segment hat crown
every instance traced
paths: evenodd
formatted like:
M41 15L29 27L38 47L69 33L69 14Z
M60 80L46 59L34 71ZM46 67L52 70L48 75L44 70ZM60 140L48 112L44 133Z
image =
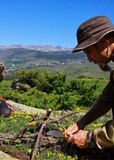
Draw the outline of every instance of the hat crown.
M95 35L97 38L99 34L101 37L101 32L104 33L105 33L106 30L112 28L113 26L111 22L108 18L109 17L103 16L97 16L95 17L94 17L86 21L80 25L77 31L77 38L78 44L79 44L91 37L94 37L95 39Z

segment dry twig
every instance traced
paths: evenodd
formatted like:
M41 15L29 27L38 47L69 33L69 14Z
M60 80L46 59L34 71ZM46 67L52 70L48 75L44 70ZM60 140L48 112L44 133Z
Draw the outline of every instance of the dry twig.
M7 140L7 139L11 141L10 144L11 145L15 142L16 144L16 139L18 139L18 138L22 141L30 142L34 140L35 137L36 139L35 145L33 151L31 155L31 160L34 160L35 158L35 154L36 156L37 151L39 151L42 143L41 141L46 142L46 145L48 145L47 143L51 144L52 142L52 138L54 142L53 144L56 144L57 140L58 141L55 137L55 139L51 137L49 138L50 137L45 137L45 135L43 135L44 129L47 124L56 123L59 125L60 125L59 123L60 121L68 116L73 115L71 114L76 114L76 112L70 112L61 116L56 118L57 119L52 119L50 118L51 112L51 110L47 111L46 115L44 115L43 120L44 121L40 121L38 118L38 115L32 116L31 115L32 119L29 123L24 126L22 130L20 130L17 134L13 136L13 135L6 134L4 135L5 134L0 134L0 141L7 143L4 141ZM29 126L30 127L32 123L33 122L35 121L35 125L38 125L39 126L38 131L28 135L29 134L25 134Z
M47 111L46 115L46 119L43 123L39 131L38 130L38 135L36 141L34 149L31 156L31 160L34 160L34 158L38 149L39 149L39 144L41 136L42 136L43 130L46 125L49 121L49 119L48 119L51 113L50 109L49 111Z

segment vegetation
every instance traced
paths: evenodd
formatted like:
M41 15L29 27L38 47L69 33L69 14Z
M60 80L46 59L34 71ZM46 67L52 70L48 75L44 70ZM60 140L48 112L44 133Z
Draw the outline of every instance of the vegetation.
M106 79L102 79L80 78L67 79L66 74L58 73L54 74L48 71L22 70L17 72L18 78L20 83L29 85L32 88L26 91L21 86L20 88L16 90L12 90L10 89L11 81L6 81L1 83L0 86L0 95L5 98L20 103L38 108L46 109L50 108L53 110L73 110L77 107L91 107L99 95L104 86L106 85L107 81Z
M2 117L1 115L0 119L1 123L0 132L3 143L5 143L5 145L8 144L4 150L5 152L10 153L11 150L18 150L25 155L29 155L26 158L26 160L27 160L31 159L28 157L31 155L34 148L34 139L24 139L24 135L22 138L23 139L17 137L17 138L15 141L15 143L11 144L11 138L8 139L7 136L9 137L12 135L17 135L24 129L24 133L25 131L26 133L26 135L31 135L31 136L35 133L40 129L38 123L37 126L35 121L30 122L33 119L31 115L30 114L26 114L22 112L13 112L13 114L8 118ZM67 144L65 140L64 139L60 139L60 141L58 137L58 141L57 139L52 139L53 143L52 142L48 144L47 145L45 140L42 145L39 147L41 147L41 151L36 153L35 160L38 160L42 158L45 160L49 160L53 159L56 160L60 159L67 160L78 160L77 157L77 153L79 153L79 149L74 146L71 144ZM77 111L81 114L75 114L69 117L65 117L64 121L59 122L59 126L62 126L60 127L58 127L58 124L47 124L45 127L44 131L47 131L53 129L62 130L62 128L61 127L66 127L71 124L72 124L73 121L80 118L85 111L83 110L79 110ZM103 120L103 118L98 120L97 120L86 128L86 129L91 130L102 125L110 118L110 114L107 114ZM91 151L88 151L93 154L93 155L87 155L91 158L94 155L96 157L95 152L93 153L92 149ZM55 116L60 117L58 116L63 116L63 113L59 113L57 116L55 112ZM42 119L42 115L38 115L38 119L40 120ZM24 128L28 125L29 125L29 127L25 129ZM49 138L48 141L46 141L49 142ZM88 160L89 160L89 158L87 159Z
M25 91L23 87L21 87L13 91L10 87L13 80L5 80L0 83L0 96L10 100L30 106L38 108L46 109L47 110L51 108L54 111L62 110L64 112L68 110L74 111L78 111L79 114L73 115L69 118L67 118L61 122L61 126L66 127L69 125L81 116L91 107L98 97L104 87L107 83L108 79L98 78L100 79L86 78L75 78L69 79L66 74L60 73L52 73L48 71L23 70L18 71L16 76L19 80L20 84L28 84L31 88ZM11 117L7 118L1 116L0 118L1 124L0 133L16 134L31 120L31 116L21 112L14 112ZM44 159L47 160L57 160L61 159L66 160L77 160L77 155L76 148L70 150L63 146L63 150L59 150L56 148L51 147L47 147L47 149L37 153L36 160ZM21 151L21 152L30 156L32 151L34 142L29 143L21 142L18 138L15 145L10 146L10 149L17 149ZM108 120L110 119L111 113L108 113L105 117L97 120L93 123L86 127L86 129L90 130L100 126ZM33 133L33 131L38 130L38 125L32 125L27 132L29 133ZM56 125L47 125L46 128L47 130L52 129L62 129ZM66 144L67 143L61 143L67 146ZM73 152L67 152L71 150ZM73 148L72 146L68 146L69 147ZM8 143L10 142L5 142Z

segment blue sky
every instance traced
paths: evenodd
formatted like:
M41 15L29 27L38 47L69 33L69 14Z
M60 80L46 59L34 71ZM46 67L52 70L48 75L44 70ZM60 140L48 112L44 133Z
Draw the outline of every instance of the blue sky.
M0 0L0 45L10 45L14 44L27 45L50 45L55 46L59 45L63 47L67 47L71 48L75 47L76 43L76 39L75 36L77 27L84 21L94 16L100 15L104 15L108 16L111 20L114 25L114 1L112 0Z

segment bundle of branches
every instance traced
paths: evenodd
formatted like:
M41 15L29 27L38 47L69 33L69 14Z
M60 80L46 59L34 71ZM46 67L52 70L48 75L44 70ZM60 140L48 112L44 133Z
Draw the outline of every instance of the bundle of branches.
M56 148L60 148L60 144L58 142L62 140L61 138L56 138L52 136L47 136L46 133L46 126L50 124L55 123L60 127L60 126L63 127L60 125L60 121L61 121L68 116L69 116L76 113L77 112L68 112L68 113L54 119L50 118L51 112L51 110L48 110L45 116L44 114L42 119L43 120L39 119L39 115L31 115L32 119L29 123L28 123L15 135L4 134L0 134L0 142L6 144L8 142L10 146L16 144L17 140L29 142L29 143L34 142L33 147L32 145L33 150L30 157L31 160L34 160L35 158L36 153L42 151L42 149L46 148L47 147L52 147L56 146ZM35 132L31 133L31 131L28 135L27 130L32 126L37 126L37 132L35 129ZM64 132L64 127L63 130Z
M31 152L30 159L31 160L35 160L35 157L37 153L47 148L52 148L54 151L54 149L59 152L63 151L62 152L66 155L69 155L75 157L77 154L78 160L98 160L96 159L103 160L110 160L114 159L114 154L113 149L108 149L108 152L105 148L105 150L101 150L95 147L96 148L88 149L81 149L70 143L67 143L65 139L63 138L58 138L51 136L47 136L46 133L47 132L46 127L49 124L56 123L57 125L63 127L60 125L60 121L61 121L68 116L73 115L71 114L76 114L76 112L68 112L68 113L54 119L50 118L51 112L51 110L48 111L47 111L46 115L43 116L42 121L41 118L40 120L38 115L31 115L32 119L28 124L23 127L16 135L2 134L0 134L0 142L5 143L9 142L8 143L10 146L16 143L17 140L23 141L27 142L32 143L33 147L32 145L33 151ZM27 130L27 129L31 127L33 125L37 126L37 131L31 133L31 131L28 135ZM64 131L64 126L63 129ZM7 141L8 140L10 141Z

